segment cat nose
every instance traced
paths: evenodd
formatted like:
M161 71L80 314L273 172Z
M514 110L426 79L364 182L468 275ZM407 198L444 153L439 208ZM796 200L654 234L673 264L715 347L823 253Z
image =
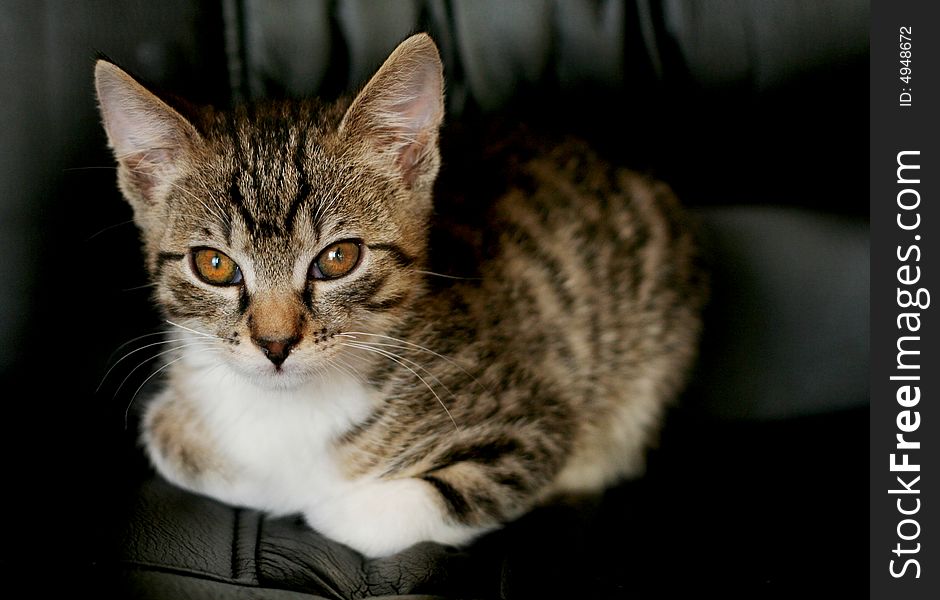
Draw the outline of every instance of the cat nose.
M280 367L299 340L299 337L295 336L290 338L278 339L261 338L251 337L252 341L260 348L265 355L276 367Z

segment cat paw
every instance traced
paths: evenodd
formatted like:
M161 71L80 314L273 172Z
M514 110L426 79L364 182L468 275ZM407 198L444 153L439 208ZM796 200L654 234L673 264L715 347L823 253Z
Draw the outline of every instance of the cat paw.
M185 404L175 400L167 392L156 398L148 409L144 420L141 439L147 454L155 468L164 478L180 487L200 493L206 493L206 483L217 478L219 474L219 460L217 454L207 441L207 436L199 430L199 421Z
M303 514L312 527L327 536L346 545L371 558L386 556L397 553L419 542L430 541L448 545L461 545L482 533L482 529L453 523L446 515L435 492L426 482L410 478L357 484L347 492L318 503Z

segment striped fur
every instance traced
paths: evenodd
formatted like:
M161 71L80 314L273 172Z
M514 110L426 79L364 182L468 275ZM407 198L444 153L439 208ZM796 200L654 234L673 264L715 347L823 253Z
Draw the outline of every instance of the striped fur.
M437 136L443 109L439 57L427 35L405 41L356 98L327 104L316 101L274 102L187 114L169 107L113 65L98 63L97 78L103 119L119 164L119 184L135 211L159 304L186 344L168 367L169 384L149 407L142 436L159 472L184 487L231 502L278 512L303 512L313 526L369 555L388 554L420 540L464 543L559 493L598 491L621 477L638 474L667 403L677 395L694 358L705 288L688 222L667 186L605 163L577 141L552 145L517 163L493 202L482 202L474 252L480 257L470 278L443 279L430 271L451 248L429 242L433 187L439 164ZM239 263L245 282L216 288L194 277L188 258L195 247L217 248ZM361 240L362 259L350 275L334 280L311 279L309 266L326 246L345 239ZM275 336L296 341L283 365L271 364L255 340Z

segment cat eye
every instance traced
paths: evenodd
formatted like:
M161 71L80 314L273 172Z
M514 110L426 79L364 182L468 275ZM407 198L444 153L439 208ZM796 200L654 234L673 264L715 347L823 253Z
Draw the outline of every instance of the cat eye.
M194 273L204 282L216 286L225 286L236 285L242 282L242 274L237 264L225 254L212 248L194 248L191 254L191 262Z
M309 277L322 280L343 277L349 273L358 265L361 252L361 242L354 240L345 240L333 244L320 253L310 266Z

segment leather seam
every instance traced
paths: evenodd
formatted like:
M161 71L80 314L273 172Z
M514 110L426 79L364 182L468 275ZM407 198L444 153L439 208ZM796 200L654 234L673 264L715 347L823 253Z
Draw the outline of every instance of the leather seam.
M239 546L240 508L233 508L233 526L231 552L231 576L233 580L238 580L239 576L238 572Z
M254 560L255 580L258 584L262 584L261 569L261 551L260 553L262 530L262 525L264 517L263 512L257 515L256 524L256 529L254 555Z

